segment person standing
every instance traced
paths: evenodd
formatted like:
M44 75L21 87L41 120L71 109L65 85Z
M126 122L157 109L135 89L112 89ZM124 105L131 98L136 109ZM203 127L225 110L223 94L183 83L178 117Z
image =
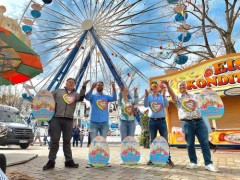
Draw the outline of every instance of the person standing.
M48 127L46 127L44 132L44 136L43 141L44 141L44 145L48 144L48 147L50 147L50 142L48 140Z
M38 139L40 143L40 146L42 146L41 136L40 129L36 127L35 130L35 138L32 144L31 142L31 145L35 145L34 144Z
M178 90L180 94L176 95L170 86L168 81L163 81L167 86L170 95L178 110L178 116L180 120L182 125L182 129L185 134L185 139L187 143L188 157L189 155L190 162L187 166L186 168L191 169L195 169L198 167L197 163L197 159L195 147L195 136L197 137L201 147L206 169L210 171L216 172L219 171L217 167L213 165L213 163L211 159L211 155L208 138L208 130L206 125L202 118L202 116L199 108L197 104L198 100L196 95L188 93L186 87L186 83L183 81L178 82Z
M165 116L166 116L165 113L164 108L166 108L169 106L167 98L165 96L166 91L166 87L164 87L164 85L159 86L157 82L152 82L151 84L151 88L152 94L149 94L147 89L146 91L145 89L144 107L148 107L149 113L149 127L150 139L150 143L152 143L154 139L155 139L157 135L157 131L159 131L160 135L163 136L168 142L168 134L166 121ZM171 166L174 166L174 164L171 159L171 157L170 155L167 163ZM153 163L149 160L147 163L148 165L152 165ZM159 87L162 92L162 94L159 93Z
M135 114L134 105L138 104L139 99L137 91L137 88L134 88L134 99L130 99L128 98L129 96L128 90L126 88L122 87L120 92L119 95L118 106L119 104L120 110L121 112L119 117L120 125L120 129L121 141L122 141L128 136L134 136L136 126L135 121Z
M78 142L80 134L80 130L78 126L79 125L75 125L73 129L73 147L75 147L75 143L76 143L76 147L78 147Z
M82 88L80 92L80 94L76 92L74 88L75 86L75 82L76 82L74 78L68 78L66 82L66 85L64 89L59 89L52 92L54 99L56 103L55 110L56 111L54 116L50 122L51 131L50 135L51 139L51 145L48 158L49 158L49 160L45 166L43 166L43 170L51 169L55 167L55 163L56 155L58 151L59 147L59 142L61 135L61 131L63 134L63 150L65 158L65 167L73 168L77 168L80 166L74 162L72 158L71 144L70 142L72 137L73 117L76 106L76 102L83 101L85 95L86 87L86 86L89 81L84 82Z
M79 140L80 142L80 146L81 148L83 143L84 137L83 130L81 131L80 132Z
M92 142L93 139L99 134L105 138L107 137L107 134L109 129L109 125L108 120L109 122L109 116L108 103L116 101L117 99L116 91L114 82L111 83L112 89L112 96L108 95L105 95L103 92L104 83L102 82L98 82L92 84L90 91L86 94L85 99L89 101L90 101L91 106L90 125L90 141ZM97 93L93 95L93 91L96 87ZM87 164L86 168L92 167L92 165L91 164ZM110 166L110 164L107 165Z

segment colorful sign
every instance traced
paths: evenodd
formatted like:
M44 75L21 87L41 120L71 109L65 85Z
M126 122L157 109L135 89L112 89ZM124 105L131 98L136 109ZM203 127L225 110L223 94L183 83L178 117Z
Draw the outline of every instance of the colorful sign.
M212 120L216 120L220 118L224 115L224 106L220 96L210 88L207 88L202 90L198 98L198 103L202 116L208 117L207 118Z
M150 78L150 83L153 81L159 82L162 80L169 80L171 86L176 93L178 93L177 86L178 81L185 81L187 86L188 92L199 93L203 88L211 87L215 91L217 91L220 96L224 95L224 91L234 87L235 89L236 87L240 88L240 53L236 53L234 54L230 54L223 56L204 61L195 65L186 68L180 71L160 76Z
M55 101L53 96L52 93L47 90L40 90L34 98L33 101L33 106L32 111L33 117L40 121L46 121L51 120L54 115L55 111Z
M90 164L91 164L95 167L105 167L109 161L110 157L109 152L109 148L105 138L102 136L96 136L92 141L91 145L89 149L89 156L88 154Z
M160 136L161 137L156 137L153 141L150 148L150 158L151 162L155 165L161 166L166 165L167 162L169 157L169 147L168 143L164 137Z
M240 130L220 130L222 131L213 132L209 133L209 140L212 144L217 145L239 145L240 147ZM175 127L173 132L169 134L170 138L170 145L186 145L185 136L186 135L182 132L181 128L177 128L176 130ZM198 140L199 139L195 138L195 144L199 144Z
M131 136L127 136L123 141L121 145L121 158L123 163L127 165L135 165L139 162L140 158L139 144L138 143L135 139L135 138Z

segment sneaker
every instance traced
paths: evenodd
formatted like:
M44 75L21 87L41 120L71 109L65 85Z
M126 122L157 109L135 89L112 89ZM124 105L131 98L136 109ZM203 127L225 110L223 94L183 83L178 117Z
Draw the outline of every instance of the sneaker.
M154 165L150 159L147 163L147 165Z
M108 164L107 162L106 167L111 167L112 166L109 162Z
M92 168L94 166L92 164L88 163L86 166L86 168Z
M206 169L213 172L218 172L219 170L217 167L212 164L208 164L210 165L206 165L205 168Z
M169 165L173 167L174 167L174 164L170 158L167 163Z
M43 170L53 169L55 166L55 162L51 160L50 159L44 167L43 165Z
M120 165L124 165L126 164L122 161L121 160Z
M189 169L194 169L198 168L198 165L194 163L189 163L186 168Z
M65 167L74 168L78 168L79 166L79 164L73 162L75 161L71 160L66 162L65 163Z

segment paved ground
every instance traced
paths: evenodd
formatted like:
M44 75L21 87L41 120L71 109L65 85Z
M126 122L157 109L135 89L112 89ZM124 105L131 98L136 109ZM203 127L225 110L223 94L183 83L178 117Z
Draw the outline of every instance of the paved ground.
M186 149L182 149L172 148L171 151L172 159L175 164L174 168L168 166L164 167L147 166L146 162L148 158L149 149L145 149L141 148L141 152L142 156L139 164L135 166L119 166L120 158L119 154L120 146L116 144L110 145L111 156L110 161L113 166L112 167L96 169L94 168L89 169L85 168L88 157L87 158L88 149L86 146L82 148L78 147L73 147L73 152L74 160L81 165L78 169L68 169L64 167L64 158L61 146L58 154L58 158L56 162L56 166L54 170L42 171L42 167L47 162L48 148L44 146L35 145L26 150L22 150L16 146L12 146L11 148L1 148L0 151L16 161L27 154L31 155L38 154L38 157L24 164L8 167L7 171L16 171L27 174L37 179L80 179L87 180L92 179L113 180L117 179L126 180L138 179L139 180L172 179L189 179L193 180L198 179L223 179L227 180L236 179L240 179L240 151L234 151L236 152L219 150L212 155L214 164L218 166L220 170L218 173L210 172L204 169L203 164L203 160L200 149L196 151L199 158L199 165L202 165L196 170L189 170L185 168L186 164L189 163Z

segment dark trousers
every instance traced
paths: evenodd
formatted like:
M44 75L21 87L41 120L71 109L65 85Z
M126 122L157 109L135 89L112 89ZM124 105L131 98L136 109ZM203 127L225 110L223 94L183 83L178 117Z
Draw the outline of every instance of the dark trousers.
M83 141L84 140L80 140L80 147L82 147Z
M168 142L168 135L167 126L165 118L150 118L149 125L150 141L152 143L154 139L155 139L157 135L157 131L159 131L160 135L163 136ZM171 159L170 152L169 153L169 160Z
M61 135L61 131L63 134L63 150L66 161L68 161L72 160L72 154L70 140L71 142L72 135L73 119L65 118L54 117L51 121L51 131L50 135L51 137L51 145L49 155L49 160L55 161L57 152L58 152L59 146L59 142Z
M75 142L77 147L78 145L79 136L73 136L73 146L75 146Z

